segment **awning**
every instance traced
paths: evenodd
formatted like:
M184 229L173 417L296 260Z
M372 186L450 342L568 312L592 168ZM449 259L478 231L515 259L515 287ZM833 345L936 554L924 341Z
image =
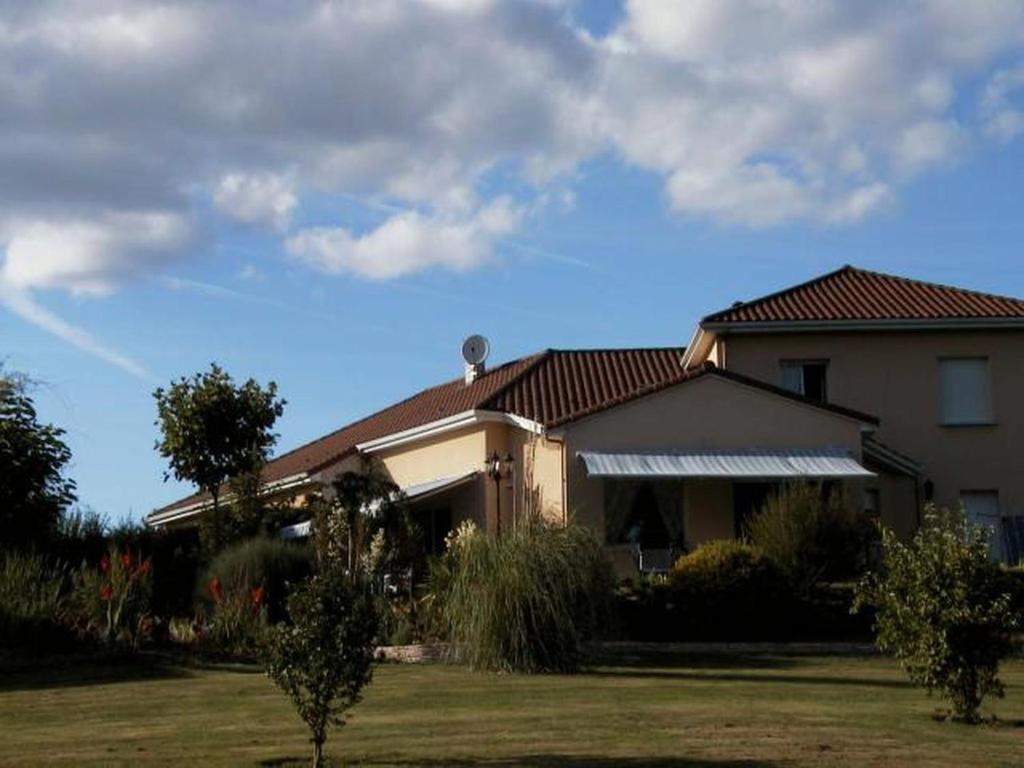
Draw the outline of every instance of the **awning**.
M582 452L578 454L585 464L588 476L618 478L722 478L777 479L801 478L814 479L839 478L865 478L876 476L862 466L845 451L836 449L810 449L804 450L696 451L685 451L666 453L622 453Z
M479 472L472 471L461 475L442 477L416 484L412 484L401 489L406 502L418 502L460 486L473 480ZM281 538L288 539L309 537L311 528L311 521L306 521L283 528L278 532Z

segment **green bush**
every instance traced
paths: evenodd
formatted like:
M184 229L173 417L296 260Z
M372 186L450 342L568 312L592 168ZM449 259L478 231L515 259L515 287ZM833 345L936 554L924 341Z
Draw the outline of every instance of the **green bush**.
M70 580L68 569L40 555L10 552L0 556L0 648L14 648L53 649L68 645L73 638L65 623L66 595Z
M785 572L797 587L809 588L818 580L843 580L863 573L870 542L877 531L868 518L851 508L839 491L826 492L820 484L801 482L786 485L777 493L769 497L760 511L747 522L746 532L752 543Z
M969 524L962 513L929 507L925 510L924 523L910 543L901 542L892 530L883 530L883 572L868 575L859 587L857 607L865 605L876 609L876 642L880 649L895 656L914 683L951 701L955 719L976 723L982 700L989 695L1001 697L1004 689L998 678L998 663L1013 651L1012 634L1022 619L1013 609L1005 574L990 560L988 528Z
M574 523L563 527L535 521L496 536L465 525L451 541L448 551L432 568L431 592L440 635L451 642L453 658L479 669L531 672L574 672L580 667L584 646L608 621L612 580L611 571L599 541L588 529Z
M312 551L306 544L265 537L256 537L231 546L223 551L211 562L198 586L200 607L208 610L214 608L215 598L208 587L215 578L223 588L249 594L258 587L263 589L263 601L270 621L275 622L283 618L289 585L305 580L312 571Z
M776 624L793 611L788 582L779 568L756 547L734 540L714 540L702 545L676 562L668 578L668 598L679 629L689 639L755 639L772 631Z

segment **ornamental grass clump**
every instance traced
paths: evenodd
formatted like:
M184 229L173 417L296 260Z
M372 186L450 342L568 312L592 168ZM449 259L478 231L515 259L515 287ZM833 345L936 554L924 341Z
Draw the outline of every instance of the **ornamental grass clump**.
M65 626L66 594L70 581L68 569L41 555L11 551L0 556L0 648L24 647L37 649L66 645L72 637Z
M608 618L613 578L599 542L589 530L572 523L564 527L537 520L523 523L501 536L484 533L473 526L463 526L450 540L447 554L436 563L432 575L432 590L439 633L449 641L453 659L477 669L516 672L575 672L580 668L586 643L593 638Z
M884 558L882 572L868 575L858 587L855 610L868 605L876 610L875 632L878 647L898 660L914 684L935 692L952 703L952 719L973 723L980 721L979 710L985 696L1003 697L1004 688L998 677L999 662L1013 652L1013 634L1022 620L1012 606L1004 575L990 559L988 528L967 522L963 513L929 507L925 510L924 523L911 542L900 541L892 530L884 529L882 539Z

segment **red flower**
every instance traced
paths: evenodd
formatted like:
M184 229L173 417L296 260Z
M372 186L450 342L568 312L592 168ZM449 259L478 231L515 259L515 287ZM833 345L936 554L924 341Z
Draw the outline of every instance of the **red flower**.
M219 604L223 599L223 593L220 582L218 577L215 576L210 579L209 586L209 590L212 596Z
M265 591L264 587L260 586L252 590L251 595L251 602L254 613L259 611L263 603L265 596Z
M130 552L125 552L121 558L123 567L126 571L130 571L132 567L133 561L132 556Z
M105 574L109 572L110 568L110 560L108 556L104 555L101 559L99 565L99 569L101 573Z
M141 576L148 575L151 569L151 562L148 558L141 563L137 572Z
M112 586L108 583L104 583L100 588L99 592L100 598L103 602L108 602L112 599L113 593Z

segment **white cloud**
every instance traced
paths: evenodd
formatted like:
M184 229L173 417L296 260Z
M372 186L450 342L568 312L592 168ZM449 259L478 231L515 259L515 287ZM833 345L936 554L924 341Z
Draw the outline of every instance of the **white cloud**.
M233 218L245 223L265 226L282 231L287 228L298 202L293 180L283 175L267 174L248 174L234 172L222 177L213 194L213 201L218 210Z
M318 270L335 274L351 274L375 280L385 280L437 267L464 271L478 266L492 258L494 241L512 232L519 224L522 214L507 198L500 198L467 218L452 218L426 215L417 211L407 211L393 215L376 228L364 234L356 235L341 227L322 227L303 230L287 240L287 251L292 257Z
M526 182L522 205L570 190L579 163L606 151L661 178L673 211L736 225L765 226L796 220L841 224L858 221L891 203L907 180L959 158L983 133L1007 141L1021 130L1023 118L1010 99L1020 84L1018 67L994 75L993 66L1024 54L1024 5L1018 0L917 0L912 3L768 0L690 0L684 4L628 0L620 24L599 39L572 25L571 2L506 3L493 0L362 0L276 4L51 0L0 10L0 228L9 242L5 278L24 286L97 294L164 264L174 251L110 233L113 217L161 214L188 223L211 203L216 213L280 232L292 246L304 235L288 231L302 201L345 194L388 201L417 213L400 214L372 234L355 234L342 221L327 229L341 245L306 249L343 252L359 274L398 274L430 264L444 268L483 263L489 248L473 222L502 191L493 177L510 175ZM422 258L423 242L442 235L461 243L461 256ZM991 78L978 116L954 108L971 84ZM386 246L400 250L393 258L365 256ZM52 253L38 264L22 253Z
M189 230L187 221L177 214L165 212L115 212L93 219L41 220L17 221L8 224L3 234L6 245L0 268L0 283L17 290L61 288L80 295L104 295L109 293L125 278L143 271L155 260L166 257L187 241Z
M986 134L1004 143L1011 141L1024 131L1024 109L1017 107L1011 99L1011 94L1024 88L1024 65L1014 68L998 70L991 78L983 94L981 108Z

